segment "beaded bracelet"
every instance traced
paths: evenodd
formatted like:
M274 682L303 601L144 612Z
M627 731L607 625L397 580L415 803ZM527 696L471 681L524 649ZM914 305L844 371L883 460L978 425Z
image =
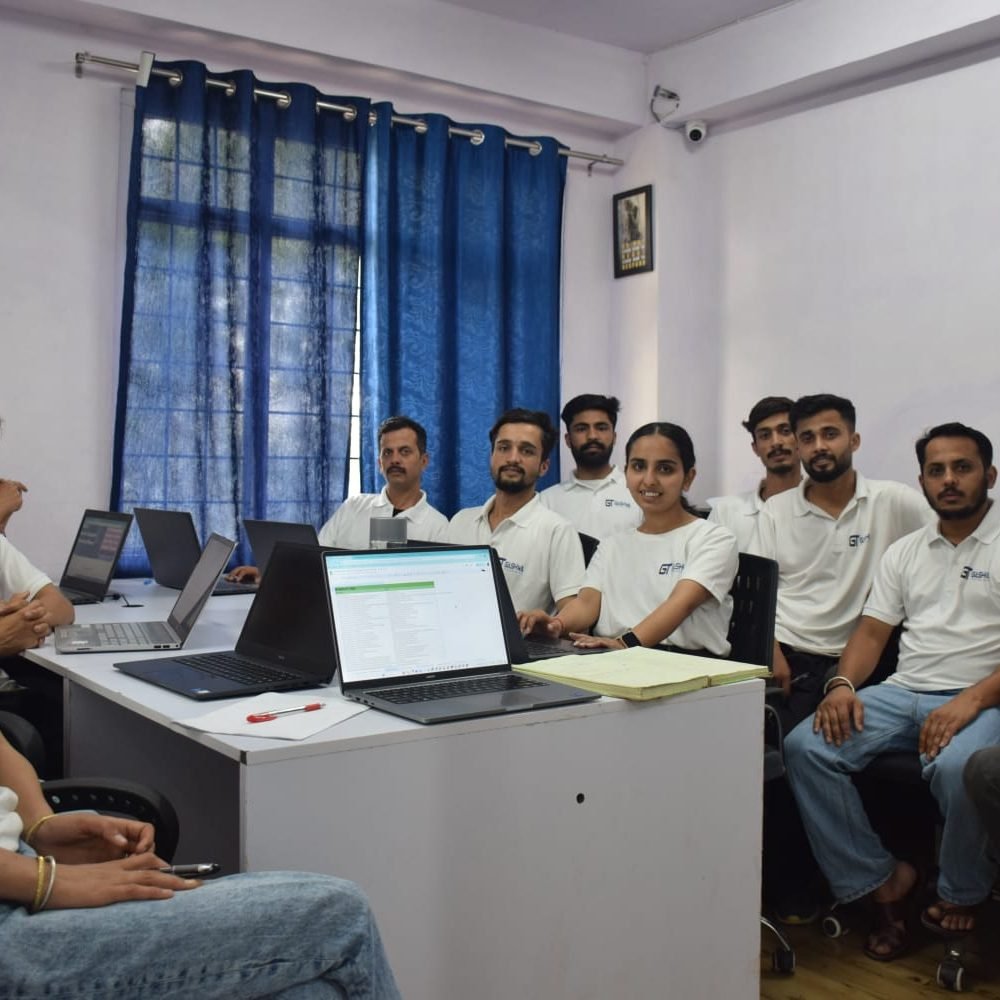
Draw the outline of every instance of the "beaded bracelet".
M23 840L30 845L32 837L44 823L53 818L57 814L51 813L41 817L34 822L23 835Z

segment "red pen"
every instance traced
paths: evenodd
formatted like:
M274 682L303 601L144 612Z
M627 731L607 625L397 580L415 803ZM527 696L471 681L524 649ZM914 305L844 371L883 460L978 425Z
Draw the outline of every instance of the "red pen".
M250 714L246 718L249 723L258 723L270 721L284 715L305 712L310 712L318 710L326 705L322 702L315 702L306 705L285 709L268 711L260 713Z

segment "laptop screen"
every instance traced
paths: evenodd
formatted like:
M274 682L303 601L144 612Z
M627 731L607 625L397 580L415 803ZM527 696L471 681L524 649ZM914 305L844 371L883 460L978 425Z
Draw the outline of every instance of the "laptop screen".
M87 510L84 515L63 574L63 581L77 581L90 583L105 587L111 579L123 544L131 522L131 515Z
M396 549L324 554L324 559L341 677L343 685L372 683L392 678L453 673L506 666L508 661L488 546L475 548Z
M179 595L168 618L168 623L177 633L186 637L190 632L209 597L236 543L214 532L209 538L201 555Z

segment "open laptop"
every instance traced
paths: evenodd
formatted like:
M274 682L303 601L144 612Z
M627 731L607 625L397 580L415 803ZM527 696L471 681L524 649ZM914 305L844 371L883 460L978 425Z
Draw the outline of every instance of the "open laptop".
M234 542L218 534L212 534L171 611L166 622L110 623L60 626L55 629L55 648L62 653L123 652L180 648L184 644L212 591L213 586L226 564L235 546Z
M105 598L132 521L132 514L87 509L84 513L59 584L59 588L73 605L99 603Z
M332 681L335 661L320 549L315 545L301 545L278 541L271 554L267 573L262 579L234 651L201 653L185 656L129 661L114 664L120 671L194 699L207 700L321 686Z
M168 510L136 507L133 511L150 564L152 574L156 584L173 589L180 589L184 587L202 551L192 515L187 511ZM244 584L221 580L216 585L213 593L217 596L252 593L256 590L256 584Z
M489 546L406 548L348 552L323 551L323 559L342 693L348 698L422 724L494 715L593 700L593 693L516 674L511 669Z
M243 524L250 544L257 569L262 577L267 567L273 550L277 542L290 542L305 545L319 546L319 541L315 529L311 524L252 519L244 518Z

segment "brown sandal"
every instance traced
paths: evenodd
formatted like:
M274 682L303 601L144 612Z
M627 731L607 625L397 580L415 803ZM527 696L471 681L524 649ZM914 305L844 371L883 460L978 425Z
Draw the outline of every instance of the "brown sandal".
M908 898L891 902L872 902L874 918L873 924L863 949L865 954L871 959L882 962L893 961L905 954L909 947L909 936L907 928Z
M969 933L975 929L975 906L950 903L940 899L922 911L920 917L921 924L933 933L946 938L961 936ZM968 916L972 918L972 923L970 927L961 929L943 927L943 921L948 917ZM940 913L936 918L931 912L934 908Z

